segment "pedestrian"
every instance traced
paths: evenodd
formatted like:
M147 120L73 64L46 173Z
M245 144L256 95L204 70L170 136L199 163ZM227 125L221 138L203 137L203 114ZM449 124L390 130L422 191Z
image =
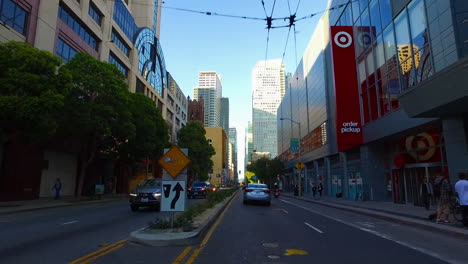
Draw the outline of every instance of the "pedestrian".
M60 192L62 188L62 184L60 178L57 178L55 183L53 187L52 188L54 191L55 189L55 198L53 199L57 200L60 199Z
M461 209L462 217L462 224L466 227L468 227L468 184L467 175L464 173L460 173L459 176L459 181L456 182L455 187L455 191L457 192Z
M452 190L451 186L448 179L448 174L443 174L445 175L440 175L436 178L435 183L434 182L435 188L433 189L438 189L438 193L440 193L439 201L438 202L437 213L436 222L441 224L442 220L442 216L444 216L444 221L445 223L449 223L448 216L449 218L449 210L450 198Z
M317 189L319 193L319 197L321 198L322 197L323 185L321 181L320 181L317 187Z
M314 200L315 199L317 188L316 184L314 183L316 182L311 182L311 187L313 195Z
M422 182L420 185L419 190L419 194L421 198L426 209L427 210L431 209L430 208L430 200L434 193L432 184L429 182L428 182L426 177L423 177Z

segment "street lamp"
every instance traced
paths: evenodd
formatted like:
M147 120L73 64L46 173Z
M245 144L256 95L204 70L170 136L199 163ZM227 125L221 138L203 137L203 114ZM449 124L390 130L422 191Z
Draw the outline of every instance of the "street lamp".
M293 120L289 118L280 118L281 122L283 120L288 120L292 122L293 123L297 124L299 129L299 149L298 147L299 155L299 161L301 161L301 123ZM301 183L302 179L301 178L301 171L299 172L298 181L298 196L301 196L302 192L302 188Z

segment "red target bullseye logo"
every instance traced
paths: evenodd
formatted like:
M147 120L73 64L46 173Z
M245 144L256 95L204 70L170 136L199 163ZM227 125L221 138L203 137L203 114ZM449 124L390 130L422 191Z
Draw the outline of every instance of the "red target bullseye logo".
M352 43L352 38L350 34L346 32L342 31L341 31L337 33L336 32L334 39L335 44L340 47L342 48L346 48L350 46Z

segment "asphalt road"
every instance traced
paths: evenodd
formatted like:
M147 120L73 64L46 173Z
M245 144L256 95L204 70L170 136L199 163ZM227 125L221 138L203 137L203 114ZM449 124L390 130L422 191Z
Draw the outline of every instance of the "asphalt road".
M50 264L58 264L69 263L85 255L105 247L106 244L111 244L127 238L131 232L146 227L149 222L161 217L168 216L168 214L145 208L141 208L138 212L131 212L127 199L117 201L89 204L83 204L3 215L0 215L0 263L5 264L39 263ZM187 199L187 206L203 201L203 199Z
M454 236L413 227L284 197L273 199L271 206L242 205L242 192L240 192L222 216L207 233L201 244L189 246L152 247L126 242L118 242L127 237L130 232L143 227L159 213L149 211L132 214L127 205L120 202L90 206L86 208L68 208L63 211L25 214L21 217L26 220L11 224L13 229L9 230L2 221L9 220L0 217L2 239L0 243L7 241L18 241L14 234L25 237L28 229L38 233L13 246L0 246L0 263L68 263L77 264L94 263L98 264L179 263L222 264L237 263L420 263L468 263L468 241ZM82 226L67 223L75 221L74 215L81 215L79 222ZM88 212L88 216L83 216L84 211ZM31 225L30 229L22 225Z

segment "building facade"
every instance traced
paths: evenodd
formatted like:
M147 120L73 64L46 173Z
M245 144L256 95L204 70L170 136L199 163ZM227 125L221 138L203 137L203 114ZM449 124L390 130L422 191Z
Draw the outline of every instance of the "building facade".
M0 42L6 42L11 40L27 42L39 49L48 51L60 57L65 63L78 53L85 52L97 59L115 64L125 77L131 92L141 93L151 98L171 127L170 135L173 140L176 131L186 123L187 103L183 94L176 84L168 90L168 79L163 52L159 39L161 8L161 0L128 1L120 0L105 1L79 0L42 1L36 0L1 0L0 5ZM18 199L31 199L51 196L49 185L60 175L64 183L63 195L74 195L77 170L77 155L44 149L31 150L12 142L6 146L0 146L3 158L9 167L0 178L2 185L16 186L14 191L19 195ZM111 169L100 167L101 171L94 173L103 177L95 181L116 182L115 173ZM34 166L26 166L22 163L29 159L35 164L48 163L48 170L43 170L42 165ZM127 186L112 186L110 192L127 192ZM12 191L0 189L0 193ZM22 175L31 175L25 180ZM116 181L123 183L122 179Z
M221 127L221 108L222 88L220 76L215 72L208 71L206 72L199 72L199 78L198 87L194 87L194 99L199 101L203 100L205 109L204 110L205 117L204 118L204 125L208 127Z
M229 142L232 146L232 159L231 157L232 163L231 167L233 179L236 180L238 179L238 161L237 152L238 154L237 145L237 129L235 128L229 128L228 140Z
M168 89L166 89L165 99L167 108L165 120L169 123L170 139L171 143L177 144L177 134L180 129L186 126L187 122L188 104L188 100L185 96L180 88L168 71Z
M436 176L448 174L452 183L456 181L458 173L468 169L466 105L463 84L466 80L467 50L468 23L461 14L468 12L467 2L443 0L366 0L356 1L334 0L329 2L330 7L344 5L339 9L332 10L322 16L301 61L288 86L285 97L278 111L278 117L293 119L301 124L301 159L306 165L303 186L309 192L311 182L322 181L328 195L352 199L389 200L399 203L422 205L418 190L423 178L433 181ZM298 153L290 153L290 138L299 134L299 127L284 119L278 123L278 152L290 169L298 160ZM292 174L284 178L286 185L296 184L298 172L291 170Z
M222 97L221 100L221 126L228 135L229 132L229 98Z
M285 93L285 68L281 60L258 61L252 72L252 112L253 134L253 139L254 149L259 152L269 152L271 157L273 158L277 156L277 110Z
M191 100L189 96L188 97L188 122L196 121L199 122L203 125L204 125L204 110L204 108L205 110L203 98L199 101L195 100Z
M205 127L206 132L205 136L209 143L215 150L216 154L212 158L213 164L212 173L209 174L209 181L213 184L220 186L226 182L229 177L228 173L227 162L227 158L226 154L227 152L226 147L228 142L226 133L224 131L221 127Z
M245 153L245 163L244 163L246 167L251 162L252 158L252 154L254 150L253 141L253 131L252 124L249 120L247 126L247 127L245 130L245 148L246 146Z

